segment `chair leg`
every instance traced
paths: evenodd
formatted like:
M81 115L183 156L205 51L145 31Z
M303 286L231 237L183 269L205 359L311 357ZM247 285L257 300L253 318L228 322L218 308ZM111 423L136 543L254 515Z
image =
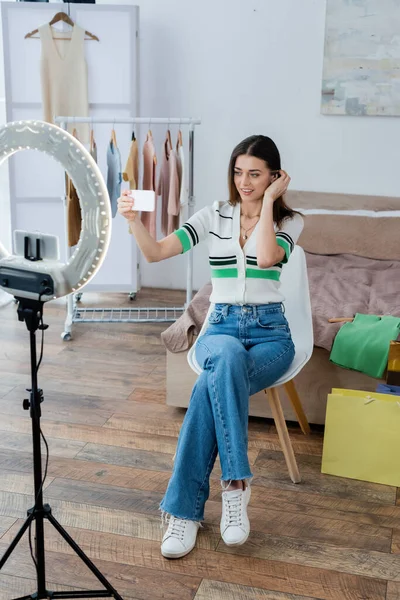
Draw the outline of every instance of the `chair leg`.
M290 477L293 483L300 483L301 478L288 431L283 413L277 388L272 387L268 391L266 390L272 413L285 459L289 472Z
M293 380L291 380L284 385L285 391L291 402L301 428L304 435L310 435L311 431L307 418L305 414L299 397Z

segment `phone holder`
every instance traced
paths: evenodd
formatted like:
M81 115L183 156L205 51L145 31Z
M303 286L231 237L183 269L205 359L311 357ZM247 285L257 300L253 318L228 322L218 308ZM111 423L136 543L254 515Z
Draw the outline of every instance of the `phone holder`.
M37 150L50 155L61 164L71 179L77 191L81 208L82 222L81 234L77 245L72 255L66 263L56 260L33 260L29 257L10 254L0 242L0 285L6 292L21 297L40 300L44 302L76 292L84 287L94 276L99 269L106 255L111 235L111 210L108 192L104 180L96 163L86 149L74 136L54 125L39 121L20 121L7 124L0 128L0 165L6 158L19 151L29 149ZM52 285L40 286L43 280L53 281ZM15 271L15 275L11 276L11 271ZM35 256L40 256L40 250Z

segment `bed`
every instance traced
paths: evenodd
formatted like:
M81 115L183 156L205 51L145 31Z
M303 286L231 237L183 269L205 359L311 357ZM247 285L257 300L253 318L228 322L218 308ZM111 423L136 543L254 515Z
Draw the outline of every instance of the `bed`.
M327 323L330 317L351 317L357 312L371 314L400 316L400 199L396 198L293 192L288 195L288 203L302 211L305 217L305 227L299 241L306 253L312 309L315 346L312 359L294 381L310 424L324 424L327 395L333 387L375 391L378 381L360 373L340 368L328 361L333 340L341 325ZM161 335L167 350L167 404L172 406L187 407L195 377L187 362L187 352L195 340L208 310L211 287L210 282L200 289L182 316ZM272 417L263 391L250 398L250 416ZM286 420L297 420L283 389L280 393Z

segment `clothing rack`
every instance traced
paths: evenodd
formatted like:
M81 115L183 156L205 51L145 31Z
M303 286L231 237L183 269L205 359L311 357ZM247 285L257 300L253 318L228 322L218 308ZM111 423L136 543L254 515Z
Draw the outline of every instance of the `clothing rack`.
M182 314L192 299L193 287L193 257L190 251L187 257L186 304L182 307L150 307L128 308L88 308L78 307L77 303L81 300L82 293L67 295L67 314L64 330L61 337L66 341L72 338L72 323L106 323L115 322L132 323L155 322L173 322ZM91 125L98 124L108 124L112 126L116 124L148 125L150 129L154 125L176 125L189 127L189 157L188 161L189 181L188 206L188 218L193 215L195 205L194 188L194 136L195 126L201 124L201 120L196 118L135 117L131 118L88 117L58 116L53 121L66 131L68 124L86 123ZM68 243L67 218L65 218L65 231L66 257L70 257L70 250ZM65 209L65 216L67 213L67 198L66 193L63 198ZM130 294L130 299L135 299L136 294Z

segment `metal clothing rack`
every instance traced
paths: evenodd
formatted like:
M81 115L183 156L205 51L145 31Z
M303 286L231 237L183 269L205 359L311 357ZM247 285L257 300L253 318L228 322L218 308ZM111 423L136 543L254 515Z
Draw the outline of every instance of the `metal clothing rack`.
M64 330L61 336L66 342L72 338L72 323L133 323L156 322L173 322L182 314L192 298L193 286L193 257L190 251L187 256L186 305L179 307L148 307L126 308L89 308L79 307L77 304L82 294L70 294L67 298L67 313ZM133 117L135 118L77 117L56 116L55 121L62 129L66 130L68 124L86 123L91 124L141 124L150 126L157 125L170 125L189 126L189 158L188 162L189 176L188 217L192 216L195 204L194 189L194 136L195 126L201 124L201 120L196 118ZM70 249L68 245L67 219L65 219L66 234L65 238L67 257L70 256ZM67 198L65 194L63 198L66 212L67 204ZM130 295L132 300L136 295Z

